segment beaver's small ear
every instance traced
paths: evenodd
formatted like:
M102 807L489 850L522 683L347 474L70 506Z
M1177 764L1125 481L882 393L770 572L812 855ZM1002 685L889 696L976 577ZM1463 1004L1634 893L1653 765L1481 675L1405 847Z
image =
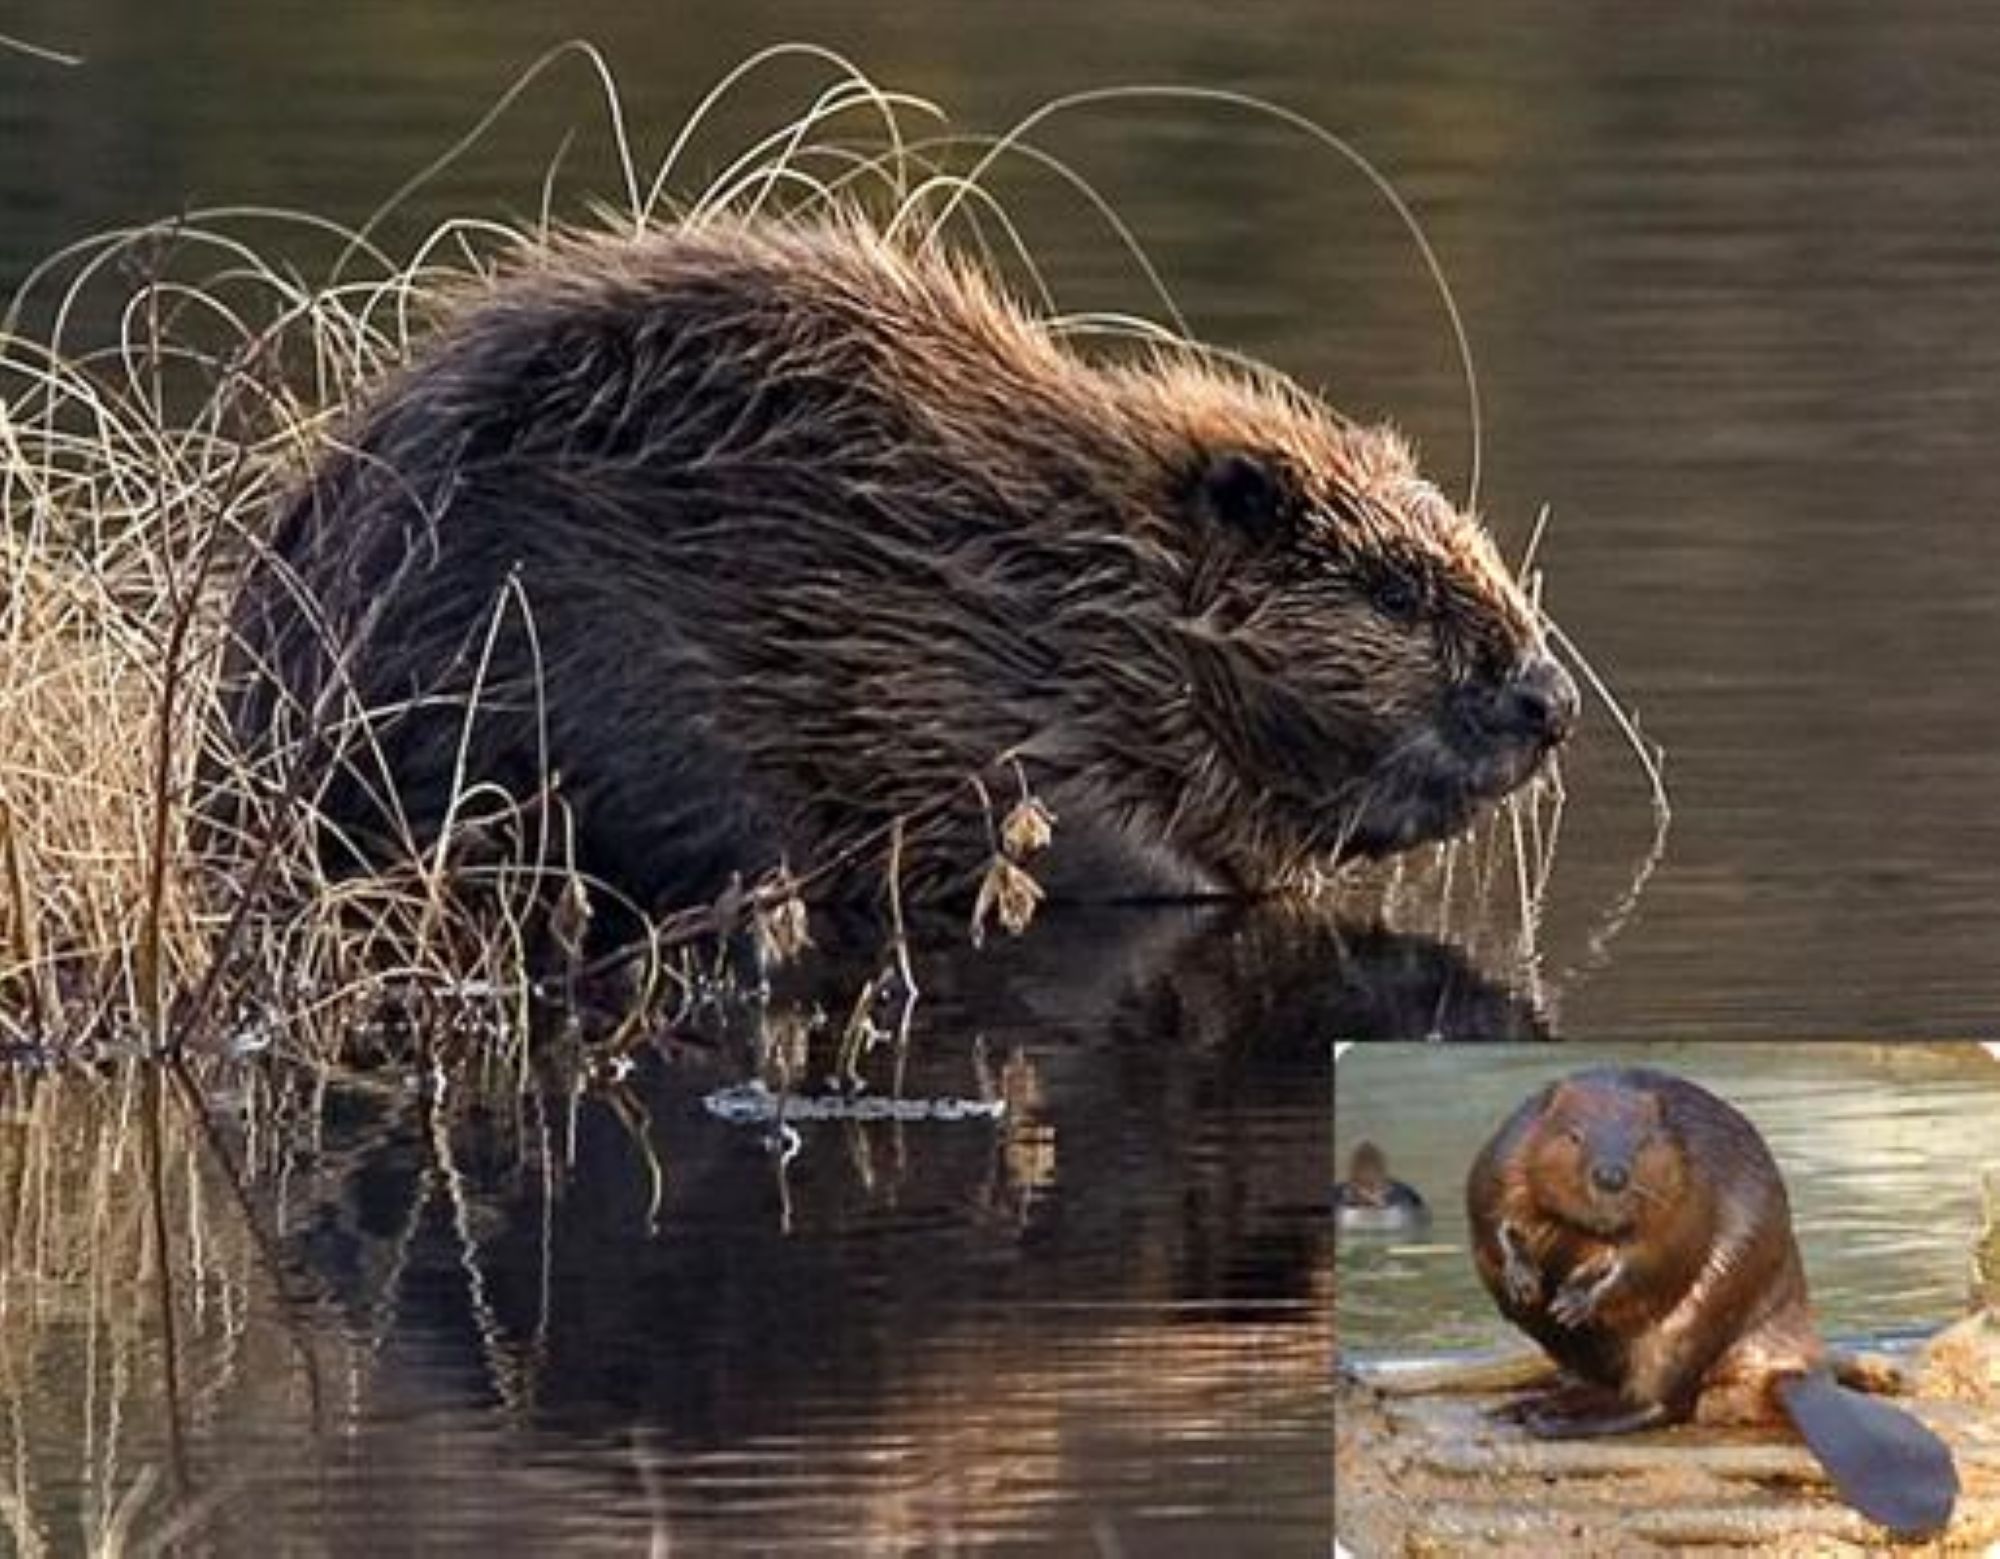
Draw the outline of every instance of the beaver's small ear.
M1242 450L1222 450L1204 456L1194 481L1194 499L1202 514L1260 544L1278 540L1293 529L1301 506L1294 476L1280 458Z

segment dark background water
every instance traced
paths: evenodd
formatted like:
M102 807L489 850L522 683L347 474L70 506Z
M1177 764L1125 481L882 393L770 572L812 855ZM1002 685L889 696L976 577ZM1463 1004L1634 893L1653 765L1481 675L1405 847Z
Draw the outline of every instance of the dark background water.
M798 37L841 49L883 83L938 99L963 130L997 132L1062 91L1171 81L1260 93L1353 138L1417 207L1460 296L1478 357L1487 423L1482 507L1512 554L1546 503L1549 602L1666 752L1675 816L1663 863L1604 959L1591 946L1651 836L1643 784L1601 712L1574 753L1556 889L1541 945L1552 1010L1567 1033L1816 1035L1977 1030L2000 1020L2000 960L1991 911L2000 882L2000 561L1990 434L2000 339L2000 24L1982 3L1701 6L1629 12L1550 0L1510 6L922 4L341 4L12 0L3 30L85 56L78 70L0 53L0 280L80 235L201 205L275 203L356 223L475 120L536 54L565 37L593 38L616 68L643 164L651 162L702 92L756 48ZM1467 421L1444 320L1406 237L1362 179L1283 126L1226 108L1132 103L1059 117L1036 138L1102 187L1149 245L1198 333L1276 361L1354 412L1403 423L1449 485L1467 472ZM468 158L418 191L386 232L405 242L448 213L529 214L566 133L566 198L616 192L592 80L572 61L530 91ZM1001 181L1067 306L1149 306L1141 280L1076 198L1024 171ZM688 159L693 179L800 107L825 76L801 63L753 80Z

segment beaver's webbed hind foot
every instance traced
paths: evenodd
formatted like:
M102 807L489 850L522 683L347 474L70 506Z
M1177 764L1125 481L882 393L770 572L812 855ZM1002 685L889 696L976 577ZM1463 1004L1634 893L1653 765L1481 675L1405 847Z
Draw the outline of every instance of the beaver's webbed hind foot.
M1663 1406L1656 1404L1634 1406L1611 1390L1586 1383L1568 1383L1551 1389L1527 1394L1493 1409L1490 1416L1500 1421L1516 1423L1538 1439L1586 1438L1635 1432L1673 1422L1675 1417Z

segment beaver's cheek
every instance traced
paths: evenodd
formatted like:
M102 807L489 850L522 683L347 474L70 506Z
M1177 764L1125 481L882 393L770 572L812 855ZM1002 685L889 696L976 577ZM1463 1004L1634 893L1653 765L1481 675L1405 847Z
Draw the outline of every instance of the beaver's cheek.
M1374 763L1385 740L1364 706L1357 705L1350 688L1315 687L1307 678L1284 683L1265 681L1248 686L1236 715L1242 726L1245 748L1265 785L1303 796L1353 785Z

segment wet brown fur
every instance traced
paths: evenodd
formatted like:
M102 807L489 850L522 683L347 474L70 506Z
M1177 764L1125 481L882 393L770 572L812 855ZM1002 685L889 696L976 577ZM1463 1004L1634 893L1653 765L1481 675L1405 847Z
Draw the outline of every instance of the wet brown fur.
M1579 1378L1615 1392L1632 1406L1662 1408L1664 1420L1771 1421L1780 1415L1771 1387L1776 1373L1813 1370L1824 1356L1807 1307L1805 1283L1782 1180L1759 1136L1743 1117L1703 1090L1661 1073L1633 1070L1576 1074L1534 1096L1505 1124L1476 1162L1468 1188L1476 1266L1503 1312ZM1620 1269L1582 1319L1562 1317L1560 1296L1589 1286L1614 1260ZM1591 1167L1612 1161L1628 1168L1631 1184L1614 1195L1592 1185Z
M965 261L844 219L819 225L721 220L634 237L574 236L537 248L451 311L408 369L363 407L288 506L239 595L231 718L266 796L293 790L303 761L338 855L364 862L437 836L458 778L534 798L553 774L586 867L649 906L708 897L732 876L841 862L876 873L890 821L917 818L905 867L911 893L961 890L990 848L978 776L1004 807L1018 771L1055 807L1057 861L1103 858L1148 889L1261 892L1315 883L1341 861L1452 834L1535 771L1568 722L1522 735L1490 715L1525 664L1547 661L1535 616L1481 527L1425 483L1396 435L1350 424L1284 380L1164 349L1087 360Z

